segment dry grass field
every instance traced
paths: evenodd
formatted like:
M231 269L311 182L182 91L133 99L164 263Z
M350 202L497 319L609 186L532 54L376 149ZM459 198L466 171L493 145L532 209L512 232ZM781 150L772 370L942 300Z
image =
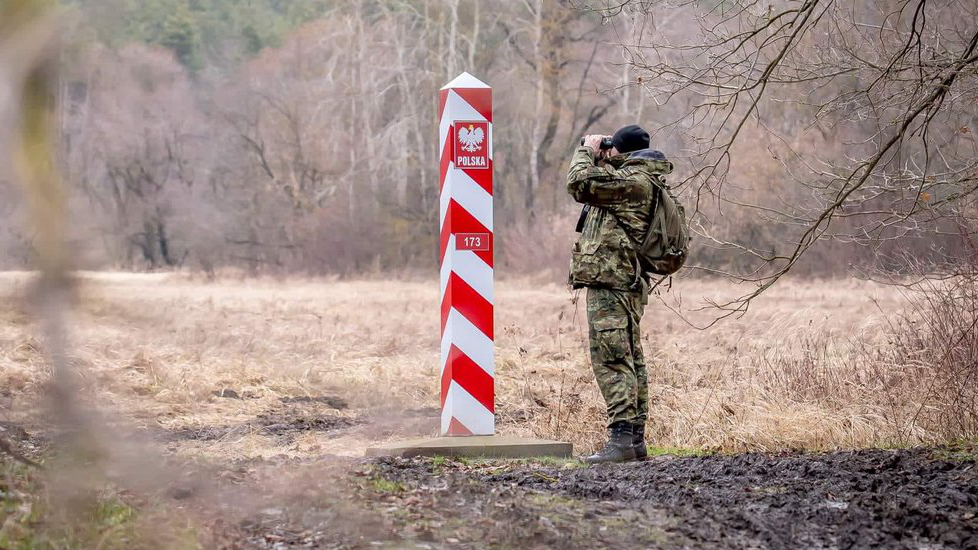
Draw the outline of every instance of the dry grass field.
M224 278L213 282L180 274L98 274L81 274L71 321L71 360L83 382L86 398L118 420L144 431L176 453L228 459L338 455L357 456L372 442L435 433L438 403L438 295L436 282ZM728 319L705 331L691 327L711 321L716 311L695 311L705 301L744 290L722 282L684 279L659 299L652 298L644 320L645 350L650 368L651 442L660 447L692 447L727 451L848 448L930 442L938 438L920 422L912 423L929 398L917 380L882 360L891 341L888 319L905 307L901 294L893 288L856 280L786 280L755 303L745 317ZM497 283L497 407L499 432L569 439L584 452L603 442L602 403L588 366L583 302L561 285L526 280ZM20 272L0 276L0 418L35 422L46 377L45 364L25 300L30 278ZM672 310L682 304L683 318Z

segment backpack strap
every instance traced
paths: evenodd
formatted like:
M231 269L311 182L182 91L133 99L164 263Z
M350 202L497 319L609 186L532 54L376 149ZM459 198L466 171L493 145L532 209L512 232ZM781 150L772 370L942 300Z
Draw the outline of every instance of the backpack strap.
M667 234L666 220L666 216L659 216L658 231L662 238L665 239ZM648 242L656 228L654 227L655 217L655 211L653 208L649 229L646 234L643 246ZM657 186L659 194L665 193L665 190ZM657 199L655 206L658 206L658 201Z

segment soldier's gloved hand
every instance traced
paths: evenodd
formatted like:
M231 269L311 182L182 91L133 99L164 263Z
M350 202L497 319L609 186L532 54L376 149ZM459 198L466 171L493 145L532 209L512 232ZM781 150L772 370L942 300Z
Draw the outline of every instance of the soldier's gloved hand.
M583 145L592 149L596 153L601 152L600 145L605 136L601 135L587 135L583 137L584 141Z

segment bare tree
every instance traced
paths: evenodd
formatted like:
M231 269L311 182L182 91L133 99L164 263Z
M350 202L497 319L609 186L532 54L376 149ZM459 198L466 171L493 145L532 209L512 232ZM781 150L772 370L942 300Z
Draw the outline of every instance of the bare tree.
M744 311L752 299L796 266L819 243L826 240L862 244L877 253L894 252L922 234L943 235L925 242L939 255L952 254L968 243L976 227L974 200L978 184L978 158L972 133L978 96L978 11L974 0L919 0L846 3L830 0L700 2L640 1L607 2L599 11L606 18L639 20L653 29L642 43L626 43L629 65L637 76L629 85L641 87L670 118L657 129L658 138L680 141L687 168L684 183L693 197L701 236L714 246L747 258L741 270L724 273L755 284L749 293L719 306L729 314ZM782 228L788 239L729 238L714 230L733 213ZM774 168L766 185L747 182L740 176L759 163ZM756 201L745 200L745 190L754 187Z
M196 171L201 169L195 152L202 140L199 114L184 71L168 52L132 45L117 53L101 50L96 53L103 63L96 74L85 75L83 85L62 97L62 109L68 118L65 129L67 172L89 199L111 214L97 230L104 239L118 241L129 266L142 264L150 268L177 266L186 254L170 237L187 230L172 223L182 209L191 208Z
M86 212L78 234L102 263L135 268L167 268L181 264L340 272L435 265L438 242L438 146L431 134L438 118L437 89L464 69L495 85L496 223L502 238L565 239L548 224L573 215L574 206L561 186L565 162L581 134L637 122L655 130L654 143L680 164L675 181L692 199L698 225L695 268L754 282L756 291L789 270L828 274L866 263L860 244L891 271L899 268L902 253L937 259L966 250L975 213L967 182L973 181L974 63L967 56L975 0L841 4L835 0L782 1L762 6L750 2L638 1L607 3L589 11L578 1L460 2L453 0L362 0L338 4L327 18L311 21L287 33L278 47L267 47L236 64L190 74L167 49L135 44L92 45L63 55L60 92L63 161L76 211ZM32 236L12 231L13 223L0 219L8 256L29 257ZM536 269L505 258L513 248L500 247L501 261L517 269ZM555 253L552 268L562 269L567 259ZM549 250L567 249L563 241L546 244ZM89 37L82 22L73 33ZM726 304L735 313L746 302Z
M541 183L549 178L554 183L547 191L552 198L561 193L556 184L559 178L554 169L556 164L565 162L564 150L574 139L570 135L578 124L577 120L569 121L571 126L565 135L559 135L562 120L568 110L577 118L579 111L568 109L565 90L570 87L568 80L577 82L567 73L582 52L577 46L581 42L593 40L597 24L559 0L524 0L514 15L514 25L501 21L500 25L505 30L508 42L517 59L529 69L528 79L532 84L532 102L527 104L526 120L531 124L526 130L524 143L527 150L523 207L532 216L536 209L542 192ZM585 123L579 126L592 126L608 112L607 103L605 108L598 107L591 110ZM590 48L589 57L583 72L588 73L597 48ZM585 84L583 78L578 91L578 104ZM559 158L554 154L558 149L562 154Z

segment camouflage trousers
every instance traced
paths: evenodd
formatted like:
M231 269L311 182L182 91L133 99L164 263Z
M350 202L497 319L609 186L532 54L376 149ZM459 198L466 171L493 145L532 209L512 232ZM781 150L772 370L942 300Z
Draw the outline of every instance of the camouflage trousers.
M613 423L620 421L644 425L648 414L648 377L641 344L640 322L647 302L647 295L645 291L632 292L588 287L586 300L589 328L591 362L596 380L606 403L609 426Z

